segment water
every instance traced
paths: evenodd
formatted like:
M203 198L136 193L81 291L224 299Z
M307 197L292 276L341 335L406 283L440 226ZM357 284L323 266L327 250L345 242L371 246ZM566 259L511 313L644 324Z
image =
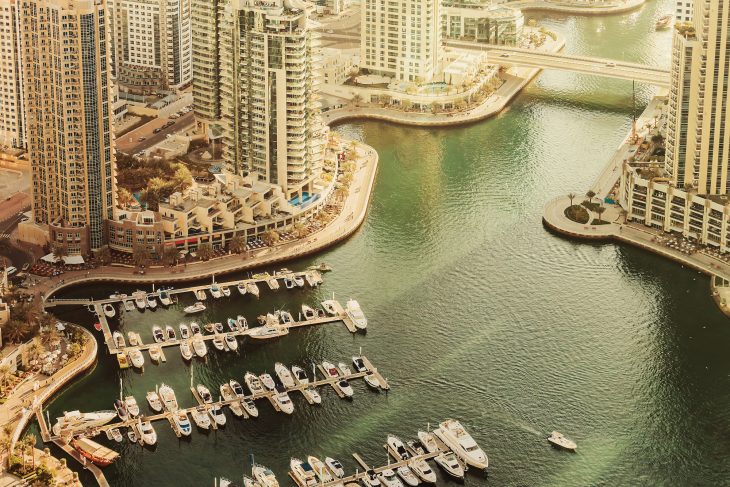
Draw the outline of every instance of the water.
M273 372L274 362L309 364L311 359L346 360L360 348L393 384L390 394L374 394L356 380L354 402L339 400L331 390L323 390L323 405L312 408L295 394L295 414L287 418L262 403L260 419L244 421L231 418L224 429L178 441L167 425L156 423L160 443L154 451L124 444L120 461L105 470L113 485L210 485L215 474L237 478L248 469L249 454L276 471L283 486L291 483L286 477L290 456L334 456L354 471L351 452L358 452L370 463L385 464L384 439L389 432L411 439L417 430L446 417L461 418L490 456L490 479L469 473L466 483L471 486L730 485L730 327L709 296L707 278L638 249L614 245L593 245L570 241L547 233L540 224L543 203L557 194L586 188L630 128L631 83L547 71L495 120L459 128L428 131L367 122L344 125L337 129L374 145L382 157L372 206L363 228L349 241L314 259L290 264L293 269L324 260L334 267L321 290L272 293L265 289L259 302L237 296L216 304L201 321L244 313L251 320L262 311L283 307L296 311L302 302L315 303L335 292L340 300L357 297L370 321L368 335L350 335L340 324L295 331L274 343L244 343L241 356L211 352L207 364L195 364L194 376L212 389L233 377L241 380L245 371ZM652 32L653 20L674 5L664 0L625 16L602 18L545 18L542 23L566 35L570 51L662 65L669 57L670 34ZM143 402L145 392L163 381L174 387L182 404L194 403L187 390L190 371L175 350L167 350L168 364L146 366L144 374L118 371L113 359L102 357L95 370L50 405L51 417L66 409L108 408L118 393L118 376L124 377L124 390ZM180 308L125 316L124 330L141 330L148 341L152 324L176 324L183 319ZM573 456L549 448L544 438L555 428L578 441L579 453ZM63 312L62 317L92 322L87 311ZM76 291L76 295L108 294L115 289L94 288ZM638 85L639 110L652 91Z

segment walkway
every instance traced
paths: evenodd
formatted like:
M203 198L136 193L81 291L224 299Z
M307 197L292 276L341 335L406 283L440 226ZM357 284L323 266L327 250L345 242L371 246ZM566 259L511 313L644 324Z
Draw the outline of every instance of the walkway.
M532 11L543 11L569 14L588 15L607 15L623 13L636 9L643 5L646 0L621 0L601 2L571 1L537 0L517 0L519 1L505 3L505 5L514 8L520 8L523 12Z

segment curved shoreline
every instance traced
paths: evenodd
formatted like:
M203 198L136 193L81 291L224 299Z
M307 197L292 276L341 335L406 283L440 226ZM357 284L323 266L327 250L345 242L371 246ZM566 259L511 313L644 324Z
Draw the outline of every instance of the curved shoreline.
M622 5L615 5L603 7L592 5L581 6L568 4L563 4L543 2L538 1L510 2L506 4L508 7L518 8L524 12L539 12L560 13L576 15L609 15L629 12L637 9L645 4L647 0L628 0Z

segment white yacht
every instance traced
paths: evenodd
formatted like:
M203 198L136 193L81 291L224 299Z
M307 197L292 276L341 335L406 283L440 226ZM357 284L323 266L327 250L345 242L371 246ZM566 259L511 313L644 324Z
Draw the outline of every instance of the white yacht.
M289 332L288 328L280 326L275 326L265 325L250 329L249 337L253 339L264 339L277 338L288 334Z
M302 313L305 319L306 320L310 320L315 319L317 315L315 310L309 306L305 304L302 304L301 307Z
M290 398L286 392L282 392L274 395L273 398L275 402L278 406L281 411L286 414L292 414L294 411L294 406Z
M254 295L257 299L260 295L260 291L258 286L255 282L251 281L250 281L246 283L246 288L249 294Z
M343 465L337 460L331 457L326 457L324 461L327 466L333 475L337 478L343 478L345 475L345 471Z
M221 407L216 405L212 407L209 411L210 415L212 419L218 426L222 426L226 424L226 417Z
M87 413L82 413L77 410L65 412L63 416L57 418L57 422L53 425L52 430L55 435L60 436L62 431L67 429L76 430L80 430L98 427L108 423L117 416L117 412L113 410L100 411Z
M294 378L288 368L280 362L275 363L275 372L281 383L286 389L291 388L295 386Z
M488 459L484 451L480 448L472 437L458 421L453 419L448 419L439 424L439 428L435 429L433 433L451 449L456 454L469 465L480 469L484 469L488 468Z
M160 387L158 393L161 401L164 407L169 411L173 412L178 409L178 405L175 394L174 390L169 386L163 383Z
M261 383L260 379L254 374L250 372L246 372L244 377L244 381L249 389L253 395L263 394L265 390Z
M161 359L162 353L162 351L160 346L151 346L149 349L150 359L154 362L158 363Z
M125 397L124 404L130 416L134 418L140 415L140 409L138 404L134 396L130 395Z
M184 436L189 436L192 431L192 426L189 419L187 412L184 410L179 410L172 416L179 432Z
M368 469L365 473L364 477L360 479L366 487L381 487L381 483L378 476L373 469Z
M442 453L433 458L434 462L442 468L446 474L453 478L460 480L464 478L464 469L458 460L455 454L451 452L447 453Z
M396 469L396 473L403 483L411 487L415 487L420 484L420 480L414 473L407 465L402 465Z
M334 378L339 377L339 371L331 362L324 360L326 361L322 361L321 365L324 370L327 377L330 378Z
M226 297L230 297L231 293L230 288L227 286L221 286L221 290L222 294Z
M233 379L229 380L229 385L234 394L239 398L243 398L245 395L245 393L243 388L239 382Z
M232 333L231 335L230 333L225 335L224 340L228 349L232 351L236 351L238 348L238 343L236 338Z
M123 441L123 436L119 428L112 428L108 430L107 431L107 438L116 442L119 443Z
M308 462L311 466L316 475L319 480L319 483L327 483L333 481L334 479L326 464L316 457L309 455L308 458Z
M277 278L273 277L269 277L266 282L271 290L278 290L280 287Z
M116 314L116 312L115 308L112 304L108 303L103 305L103 311L104 315L108 318L114 318Z
M428 463L423 459L414 459L409 462L409 467L414 474L422 481L426 483L436 483L437 479L435 472L431 469Z
M146 305L151 309L155 309L157 306L157 302L155 298L154 294L148 294L146 297Z
M201 330L202 332L200 325L196 322L191 322L189 326L190 326L190 330L192 335L201 334Z
M178 327L180 332L181 339L185 340L190 338L191 334L189 326L184 323L180 323Z
M246 295L247 291L246 287L244 282L239 282L236 287L240 294L241 296Z
M295 285L299 287L299 288L303 288L305 283L304 278L299 275L292 275L292 279Z
M301 487L316 487L318 483L316 475L310 464L301 460L293 457L290 461L290 465L291 473L297 481L297 484Z
M317 390L311 387L308 387L301 390L302 393L308 401L314 404L321 404L321 397Z
M276 385L273 379L270 374L266 373L259 375L261 382L267 389L272 391L276 389Z
M299 385L307 385L310 381L304 369L294 364L291 369L295 382Z
M236 320L238 327L239 331L244 331L248 329L248 325L247 321L245 317L241 315L238 315Z
M187 314L193 314L201 312L206 310L206 307L202 302L198 301L192 305L185 307L183 311Z
M361 372L367 372L368 370L365 364L363 359L359 356L352 356L352 361L355 371L356 372L360 373Z
M224 351L225 349L225 342L221 335L216 335L212 340L212 342L215 348L220 351Z
M285 287L288 289L293 289L296 285L292 277L293 276L285 276L284 279Z
M357 329L363 330L367 328L367 320L362 311L359 304L356 300L351 299L347 301L345 310L348 317L352 320Z
M126 347L126 343L124 337L121 332L117 331L114 331L112 335L115 345L118 349L121 349Z
M223 294L219 285L214 283L210 287L210 292L213 297L217 299L222 298Z
M125 300L124 303L124 307L125 311L129 312L134 311L135 307L134 302L131 300Z
M319 283L313 273L307 272L304 277L306 282L309 286L313 288L317 286Z
M342 379L337 382L337 385L339 388L343 393L346 399L347 398L352 398L354 394L354 392L351 386L347 380L343 379Z
M143 442L149 446L154 445L157 441L157 437L156 432L153 427L150 421L139 422L139 429Z
M196 390L201 399L205 404L209 404L213 403L213 398L208 388L202 384L198 384L196 387Z
M142 353L139 349L130 349L128 353L130 361L135 368L139 369L143 368L144 364L144 357Z
M403 485L392 469L388 468L381 471L379 475L380 480L383 486L384 487L403 487Z
M547 440L550 444L558 448L573 452L575 452L577 448L577 444L573 441L564 436L561 432L553 431Z
M199 289L195 291L194 294L199 301L203 301L207 299L207 296L204 289Z
M394 435L388 435L386 443L389 452L397 461L408 460L410 457L410 455L406 449L405 445L401 439Z
M237 320L232 318L228 318L227 321L228 327L231 332L235 332L239 331L239 328Z
M145 299L145 295L141 292L137 293L135 293L134 297L135 303L138 308L138 309L143 310L147 307L147 304Z
M258 410L255 404L251 399L247 398L240 399L241 405L249 416L256 418L259 414Z
M293 322L294 320L291 314L287 311L282 310L279 313L280 320L282 324L288 324Z
M159 295L160 303L165 306L170 306L173 302L168 291L166 290L160 290Z
M158 413L163 410L163 406L158 394L156 391L148 391L146 397L148 403L150 407L154 412Z
M269 469L261 465L254 465L252 468L252 474L255 480L263 487L279 487L279 484L273 472Z
M196 333L193 337L192 342L192 346L195 353L198 357L204 357L207 353L207 347L205 341L200 333Z
M153 338L156 343L160 343L164 341L165 341L165 336L163 331L161 327L156 325L154 325L152 329L153 334Z
M367 386L374 390L379 391L382 385L381 385L380 381L375 374L371 372L367 372L363 378Z
M165 340L176 340L177 338L176 333L173 327L169 325L168 324L165 328Z
M182 340L180 343L180 351L183 358L187 361L191 360L193 357L194 353L188 340Z
M230 384L224 384L220 386L221 395L225 401L231 401L228 405L232 413L240 418L244 414L240 402L236 401L239 397L231 386ZM232 380L231 382L235 382L236 384L238 383Z
M245 475L243 475L243 487L261 487L261 484L253 479Z
M134 332L131 331L127 333L127 335L130 346L137 346L141 345L141 343L138 335Z
M344 377L348 377L348 376L352 375L352 372L348 366L348 365L343 362L338 362L338 367Z
M336 308L335 307L334 300L326 300L321 302L321 304L323 308L328 314L333 316L337 314Z
M199 406L192 410L191 415L197 427L204 429L210 429L211 421L206 409L204 406Z

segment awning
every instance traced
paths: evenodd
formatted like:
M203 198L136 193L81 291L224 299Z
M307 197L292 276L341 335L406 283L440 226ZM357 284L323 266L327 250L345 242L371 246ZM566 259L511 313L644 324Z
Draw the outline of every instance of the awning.
M82 256L78 255L74 255L70 256L67 256L63 257L64 262L69 265L77 265L84 264L84 260Z
M51 263L55 263L59 260L54 256L53 252L42 257L41 260L47 262Z

